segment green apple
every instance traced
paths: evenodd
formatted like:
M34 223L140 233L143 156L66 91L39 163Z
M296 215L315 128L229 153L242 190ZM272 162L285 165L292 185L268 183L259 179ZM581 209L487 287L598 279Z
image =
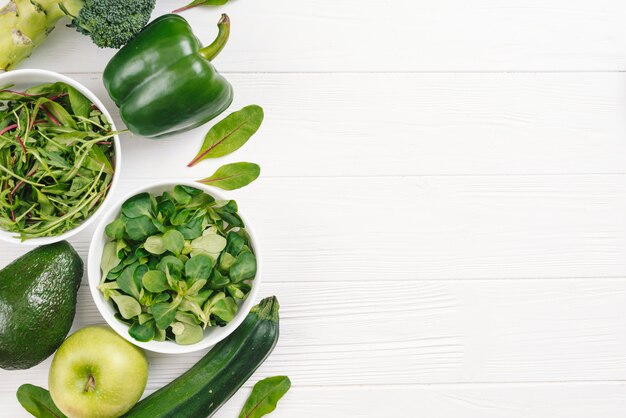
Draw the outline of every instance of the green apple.
M52 399L58 408L70 418L116 418L127 412L139 401L146 387L148 372L148 363L144 352L124 339L112 330L105 327L89 327L80 330L65 340L56 353L52 362L49 377L49 388Z

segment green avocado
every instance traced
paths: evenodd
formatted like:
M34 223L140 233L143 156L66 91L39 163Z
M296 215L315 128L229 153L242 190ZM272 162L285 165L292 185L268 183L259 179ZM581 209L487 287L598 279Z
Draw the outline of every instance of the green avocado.
M71 245L65 241L36 248L13 262L0 272L0 368L10 370L31 368L46 359L61 345L69 331L75 315L77 293L83 274L83 262Z

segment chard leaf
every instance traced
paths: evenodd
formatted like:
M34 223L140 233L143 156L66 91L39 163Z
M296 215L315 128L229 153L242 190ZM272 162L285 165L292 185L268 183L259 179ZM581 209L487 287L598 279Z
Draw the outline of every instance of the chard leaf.
M255 105L249 105L238 111L232 113L212 127L207 134L204 142L198 154L189 165L190 168L203 160L209 158L218 158L229 154L235 151L244 145L258 130L263 120L264 115L262 107Z
M77 90L71 86L67 85L66 88L69 97L70 103L72 110L76 115L81 116L88 119L91 112L91 108L92 104L84 95Z
M25 384L20 386L17 392L17 399L24 409L37 418L67 418L55 405L48 391L43 388L29 384Z
M74 119L69 113L62 105L58 103L42 97L43 98L38 99L42 101L41 107L45 112L50 120L55 124L59 123L63 126L70 127L74 129L79 129Z
M227 4L228 0L193 0L192 2L185 6L175 10L171 12L173 13L177 13L199 6L215 6Z
M200 183L220 188L226 190L233 190L241 188L251 183L259 177L260 173L260 168L257 164L246 162L239 162L225 165L219 168L212 176L199 181Z
M259 418L274 411L279 401L287 392L291 387L291 382L289 378L285 376L277 376L264 379L256 383L249 398L246 402L238 418Z

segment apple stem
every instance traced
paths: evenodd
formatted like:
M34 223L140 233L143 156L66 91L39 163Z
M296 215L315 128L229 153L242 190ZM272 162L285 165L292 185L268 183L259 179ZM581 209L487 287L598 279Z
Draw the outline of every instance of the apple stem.
M94 379L93 375L89 374L87 382L84 389L84 392L90 392L94 390L96 385L95 378Z

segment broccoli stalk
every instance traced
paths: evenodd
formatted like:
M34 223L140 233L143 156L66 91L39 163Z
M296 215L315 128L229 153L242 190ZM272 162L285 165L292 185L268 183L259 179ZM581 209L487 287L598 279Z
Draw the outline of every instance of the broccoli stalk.
M68 16L71 20L70 26L74 27L81 33L90 36L93 42L100 47L108 47L119 48L125 44L146 25L157 0L11 0L8 4L0 10L0 70L11 70L33 52L34 48L41 44L61 18Z

